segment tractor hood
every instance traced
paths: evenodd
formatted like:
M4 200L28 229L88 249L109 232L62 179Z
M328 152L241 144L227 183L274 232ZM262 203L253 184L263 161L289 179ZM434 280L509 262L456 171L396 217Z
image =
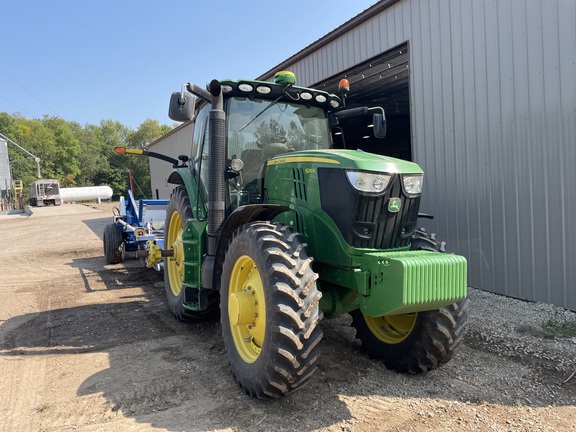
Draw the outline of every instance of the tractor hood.
M367 171L384 173L415 174L419 174L423 173L422 169L415 163L382 155L378 155L357 150L341 150L320 150L302 151L290 153L285 153L275 156L267 162L267 166L295 163L311 163L319 166L334 167L338 166L342 169Z

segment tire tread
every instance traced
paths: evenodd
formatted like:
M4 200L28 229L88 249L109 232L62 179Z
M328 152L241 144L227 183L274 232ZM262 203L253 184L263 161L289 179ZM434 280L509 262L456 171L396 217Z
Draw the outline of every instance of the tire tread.
M259 358L267 358L260 366L261 371L251 370L249 375L245 373L246 364L239 360L235 352L235 347L225 327L230 325L222 312L222 325L224 338L232 370L237 381L247 394L260 398L277 398L293 392L306 384L317 368L316 361L319 355L319 342L322 338L322 332L319 325L323 315L319 308L320 292L314 283L318 277L311 267L312 258L307 257L306 246L300 242L300 235L287 226L265 222L252 222L241 227L235 232L228 246L228 250L235 250L247 241L258 248L263 267L268 270L260 276L270 282L266 293L270 298L273 310L267 306L267 318L274 321L266 326L266 332L272 332L271 336L265 339L271 343L262 352ZM228 288L226 282L229 275L224 275L234 264L225 262L224 267L221 301L221 309L225 308L224 293Z

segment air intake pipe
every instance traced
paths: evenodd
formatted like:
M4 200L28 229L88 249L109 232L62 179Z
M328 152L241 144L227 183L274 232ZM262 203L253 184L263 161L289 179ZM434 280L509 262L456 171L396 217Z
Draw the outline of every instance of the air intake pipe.
M226 162L226 146L225 113L223 109L223 98L221 89L221 85L218 80L212 80L209 85L209 91L211 95L211 100L212 108L209 113L209 143L210 147L209 162L208 203L208 235L207 254L212 257L216 254L218 239L218 232L222 225L225 219L226 202L225 198L226 190L225 178Z

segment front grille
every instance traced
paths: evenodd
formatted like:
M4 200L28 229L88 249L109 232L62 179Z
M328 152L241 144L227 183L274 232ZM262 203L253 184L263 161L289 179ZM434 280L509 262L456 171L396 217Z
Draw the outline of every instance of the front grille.
M412 198L403 194L400 175L394 175L386 192L378 196L359 193L350 186L342 169L318 169L322 208L335 222L347 243L354 247L374 249L393 249L408 246L415 228L419 207L420 197ZM388 211L389 198L400 198L400 211L395 213Z
M305 201L307 201L307 196L306 187L303 169L301 168L293 168L293 193L295 198Z

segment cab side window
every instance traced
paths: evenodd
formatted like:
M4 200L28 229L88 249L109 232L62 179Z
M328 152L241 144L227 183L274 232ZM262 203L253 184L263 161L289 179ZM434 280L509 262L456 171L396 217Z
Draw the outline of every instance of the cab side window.
M204 185L207 185L208 177L208 165L209 149L207 133L208 135L208 114L210 108L208 104L203 104L200 108L195 120L195 124L192 145L192 152L193 164L197 172L200 172L201 179Z

